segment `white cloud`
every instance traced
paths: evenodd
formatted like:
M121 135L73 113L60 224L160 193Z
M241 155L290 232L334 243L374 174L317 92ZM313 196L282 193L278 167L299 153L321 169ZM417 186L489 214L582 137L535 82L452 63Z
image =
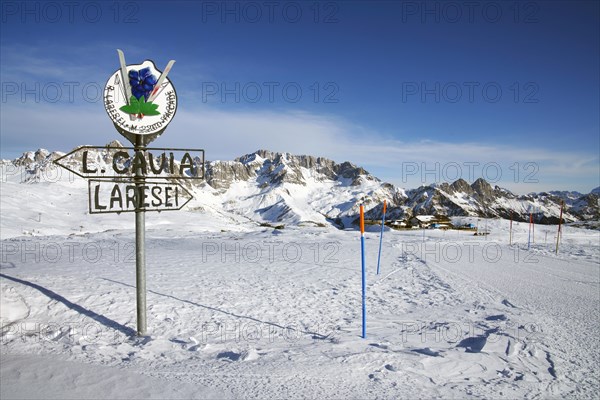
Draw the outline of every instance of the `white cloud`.
M334 117L321 116L302 112L229 112L207 108L194 112L179 111L174 123L162 140L174 141L179 145L193 143L206 147L209 159L227 159L259 149L306 154L323 155L338 159L345 157L335 148L346 140L345 123Z
M328 157L339 162L347 160L364 167L376 176L404 187L414 187L424 183L440 182L461 177L469 181L482 177L494 181L499 171L502 175L497 184L519 192L559 189L576 189L587 191L598 181L598 155L591 153L566 152L540 148L530 149L508 145L496 145L472 143L454 143L424 140L395 140L335 116L314 114L298 111L279 112L265 111L225 111L205 106L193 111L185 110L180 107L176 117L163 136L157 139L152 146L204 148L208 160L229 159L260 149ZM14 104L2 108L1 124L3 151L23 151L41 147L66 151L83 144L103 145L116 138L122 139L110 122L100 102L85 107L67 107L57 104Z
M46 43L38 46L30 45L20 45L13 43L2 44L2 58L1 65L3 82L12 81L21 82L31 80L42 82L86 82L105 81L106 72L96 62L86 63L81 61L97 59L98 52L107 52L107 45L98 43L93 46L70 46L66 48L56 44ZM113 48L115 56L115 70L118 66L118 60Z

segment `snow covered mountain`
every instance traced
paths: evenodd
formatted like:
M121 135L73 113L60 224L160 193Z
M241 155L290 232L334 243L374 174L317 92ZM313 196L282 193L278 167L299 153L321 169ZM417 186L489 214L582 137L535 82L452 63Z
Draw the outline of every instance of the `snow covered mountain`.
M600 194L597 189L588 194L556 191L518 195L497 186L493 187L482 178L470 184L462 179L449 183L437 184L406 190L381 181L362 168L349 162L337 163L327 158L259 150L230 161L208 161L205 166L205 182L181 181L186 187L194 192L195 200L188 206L190 210L202 211L248 219L261 223L350 227L357 219L360 202L364 202L368 219L381 219L382 203L385 198L389 203L388 213L389 219L407 219L414 215L431 215L496 217L527 221L531 210L537 223L557 223L560 214L561 202L565 203L563 217L567 222L598 220L600 216ZM57 175L49 171L56 168L51 162L64 154L41 149L35 152L27 152L21 157L11 161L2 161L3 170L20 171L21 182L30 183L47 181L44 177ZM102 161L108 157L104 151L90 151L90 157ZM81 163L80 159L73 157L66 162ZM107 146L116 147L122 146L117 140Z
M225 210L265 222L325 225L333 224L339 227L349 226L359 213L359 202L363 202L367 209L375 208L385 200L399 201L406 196L403 190L382 182L363 169L349 162L339 164L325 158L309 156L297 156L286 153L275 153L265 150L261 150L242 156L233 161L216 161L208 162L206 168L206 182L201 185L201 192L212 193Z
M227 196L227 209L245 214L254 209L265 221L332 223L341 226L348 226L357 218L359 201L364 201L368 219L381 219L382 202L385 198L389 203L388 217L394 219L407 219L414 215L432 214L452 216L511 217L516 220L527 221L531 210L537 223L558 223L561 202L565 197L554 193L535 193L519 196L497 186L493 187L483 179L478 179L471 185L462 179L449 183L425 186L416 189L406 190L381 181L362 168L348 162L339 164L324 158L309 156L297 156L286 153L274 153L263 149L230 161L214 161L207 164L205 189L211 190L215 196ZM563 216L567 221L596 220L600 215L599 195L594 193L576 196L574 192L569 192L569 201L565 201Z

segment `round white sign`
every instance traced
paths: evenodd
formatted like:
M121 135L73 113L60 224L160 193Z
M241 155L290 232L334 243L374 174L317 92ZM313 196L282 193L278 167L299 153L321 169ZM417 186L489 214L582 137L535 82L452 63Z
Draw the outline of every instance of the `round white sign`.
M119 69L109 78L104 91L104 103L106 111L117 129L121 134L146 135L160 134L174 117L177 107L177 98L175 90L171 82L166 76L170 69L170 65L162 72L158 70L152 61L146 60L141 64L127 65L124 71Z

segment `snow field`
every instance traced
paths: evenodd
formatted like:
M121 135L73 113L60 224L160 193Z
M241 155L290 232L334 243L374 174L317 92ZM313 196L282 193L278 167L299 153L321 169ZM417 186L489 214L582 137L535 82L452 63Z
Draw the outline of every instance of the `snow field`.
M257 229L242 225L225 232L215 228L222 223L209 217L204 231L180 232L176 222L147 230L148 317L150 335L141 339L132 335L135 325L135 264L130 252L134 232L126 229L67 236L19 237L2 241L2 354L9 367L23 368L22 356L59 359L65 362L129 372L139 377L193 389L193 398L216 393L228 397L394 398L403 397L463 397L468 394L494 398L575 396L592 398L599 384L594 372L598 362L598 232L566 229L558 257L551 246L536 242L527 252L527 224L515 225L515 245L508 246L507 221L488 221L493 235L478 238L467 232L419 231L385 231L381 275L374 275L379 233L367 232L367 340L360 339L360 248L358 232L318 228ZM26 393L16 377L8 373L11 391L7 396ZM47 384L64 385L66 372L57 371ZM51 242L64 251L41 255Z
M385 230L380 276L375 274L380 227L367 225L367 340L361 339L360 240L358 231L288 225L288 221L325 221L324 216L304 208L302 202L336 216L352 211L364 188L351 188L339 195L337 209L324 210L331 202L328 183L310 190L294 185L263 204L259 191L234 182L224 203L208 189L194 192L196 199L181 212L147 213L147 287L149 336L134 336L136 319L133 215L87 215L87 187L84 180L65 178L56 182L25 184L11 178L2 182L2 221L0 235L1 398L365 398L463 398L469 395L488 398L557 397L595 398L598 390L600 282L600 232L564 226L559 253L555 254L556 226L536 226L532 236L526 223L513 223L513 243L509 245L509 221L454 217L454 224L472 223L492 233L478 237L467 231L414 230L404 231ZM286 229L264 228L247 216L256 209L267 220L280 212L272 204L287 204Z

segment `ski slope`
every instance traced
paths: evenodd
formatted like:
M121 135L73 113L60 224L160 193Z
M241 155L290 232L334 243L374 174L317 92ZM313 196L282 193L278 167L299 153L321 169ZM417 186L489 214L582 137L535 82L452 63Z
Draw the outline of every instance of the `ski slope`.
M103 223L104 231L78 232L58 226L53 234L3 237L0 287L2 306L2 398L365 398L462 397L511 398L560 397L595 398L598 389L599 279L599 232L566 227L559 255L554 255L554 227L537 226L536 241L527 251L527 224L514 224L514 245L508 246L508 221L488 220L490 236L478 237L463 231L385 231L381 275L375 275L378 227L367 233L367 340L360 339L360 245L358 232L312 227L261 228L250 222L227 223L216 214L189 211L151 216L147 233L148 337L135 338L135 267L132 222L126 218L114 229Z

